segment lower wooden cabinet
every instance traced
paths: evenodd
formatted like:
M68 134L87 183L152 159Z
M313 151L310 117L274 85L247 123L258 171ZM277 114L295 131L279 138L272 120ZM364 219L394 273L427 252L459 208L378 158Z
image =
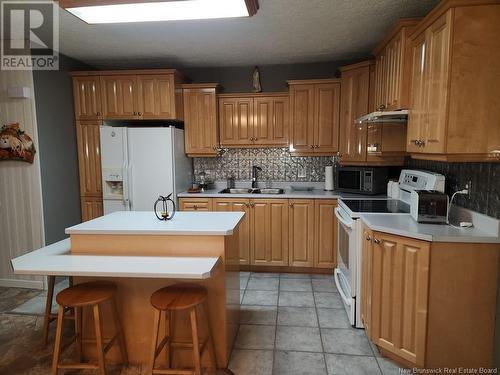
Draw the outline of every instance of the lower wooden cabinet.
M81 210L82 222L88 221L98 217L103 216L103 202L102 198L98 197L81 197Z
M239 233L240 264L244 265L300 267L334 269L336 265L337 222L333 211L337 205L337 199L265 199L257 198L253 199L241 198L179 198L179 204L180 210L189 211L214 211L245 212L246 214L240 226Z
M361 285L361 311L360 313L362 322L368 337L371 338L371 330L372 292L372 286L373 278L372 274L373 236L373 232L365 227L363 228L362 243Z

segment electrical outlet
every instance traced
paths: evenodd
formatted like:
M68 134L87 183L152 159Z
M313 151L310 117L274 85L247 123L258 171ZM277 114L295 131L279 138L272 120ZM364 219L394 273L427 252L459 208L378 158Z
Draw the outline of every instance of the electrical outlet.
M305 166L298 165L297 170L297 174L298 178L303 178L307 177L307 171Z

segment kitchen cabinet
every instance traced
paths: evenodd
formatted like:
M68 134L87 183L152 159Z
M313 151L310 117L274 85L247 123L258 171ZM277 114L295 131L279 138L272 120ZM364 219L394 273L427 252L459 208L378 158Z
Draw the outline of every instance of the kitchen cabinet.
M462 5L448 1L443 1L417 27L411 37L412 59L411 75L412 79L411 102L408 124L407 149L413 158L434 160L471 162L484 161L500 161L500 133L497 126L500 113L500 108L491 102L491 98L500 97L500 67L497 62L500 58L500 41L497 36L500 32L500 5L481 1Z
M256 94L224 94L218 95L220 143L222 147L275 147L286 146L288 143L288 94L284 93L260 93Z
M289 232L290 236L289 245L289 266L313 267L314 263L314 238L315 210L314 201L309 199L289 199Z
M288 81L290 94L290 117L291 130L290 152L294 155L332 155L338 151L339 143L340 115L340 99L341 89L340 80L334 79L327 80L318 80Z
M254 199L250 201L251 210L251 265L288 266L289 234L289 208L287 199Z
M182 105L175 102L182 96L176 92L174 74L150 74L146 75L137 75L137 115L142 119L183 119Z
M374 50L373 54L375 57L375 79L374 108L370 108L370 112L374 110L392 110L407 109L409 106L409 101L411 58L411 50L408 38L421 19L419 18L406 18L399 21L388 34Z
M80 188L80 195L88 197L102 197L102 181L100 151L100 130L101 121L97 120L88 120L84 121L77 121L76 126L78 156L79 166Z
M74 106L76 120L89 120L98 119L102 116L101 101L101 91L99 77L93 76L75 76L73 79L73 84Z
M112 75L110 76L101 76L103 118L108 119L133 119L138 117L137 88L137 77L133 75Z
M246 213L239 225L238 233L240 265L250 265L250 237L251 233L250 231L251 219L250 215L251 211L250 199L223 199L214 199L213 206L214 211L235 212L242 212Z
M185 151L188 156L193 156L214 157L218 155L219 139L217 121L217 103L216 94L218 84L185 84L183 88L184 116Z
M98 217L103 216L103 202L102 198L94 197L81 197L81 212L82 222L88 221Z
M213 200L209 198L179 198L179 207L181 211L213 211Z
M314 239L314 268L325 268L332 269L336 267L337 243L337 220L334 211L337 206L337 200L330 200L319 199L314 200L315 212Z
M373 267L372 265L373 259L373 232L365 226L363 229L362 241L361 246L362 250L361 279L361 309L360 316L368 338L371 339L372 299Z
M373 100L374 82L374 66L373 61L366 61L361 63L351 65L340 68L342 85L341 100L340 135L340 150L338 154L340 163L344 165L403 165L406 145L406 124L396 123L359 123L355 120L369 112Z

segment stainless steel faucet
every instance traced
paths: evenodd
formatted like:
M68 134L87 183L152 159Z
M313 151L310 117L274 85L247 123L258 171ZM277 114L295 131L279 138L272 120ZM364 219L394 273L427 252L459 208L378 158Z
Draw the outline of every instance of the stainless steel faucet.
M262 171L262 168L257 166L252 166L252 188L257 188L258 182L257 173L258 171Z

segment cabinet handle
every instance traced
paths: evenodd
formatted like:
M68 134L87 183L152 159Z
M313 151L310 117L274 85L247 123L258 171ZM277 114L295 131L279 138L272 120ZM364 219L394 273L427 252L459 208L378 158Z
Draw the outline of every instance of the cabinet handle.
M290 204L289 205L290 208L294 208L294 204L292 203Z
M255 203L252 203L250 204L253 209L255 207Z
M138 114L134 111L133 114L134 116Z
M371 236L368 235L366 238L366 241L371 241L372 240Z
M373 242L376 244L380 244L380 240L376 239L375 237L373 240Z
M96 111L96 115L99 116L102 114L98 111L97 113Z
M315 148L319 148L321 146L317 145L316 144Z
M424 140L420 140L419 143L419 147L424 147L426 143Z
M199 208L197 207L199 206L195 205L193 206L194 210L197 210Z
M379 111L386 109L386 105L382 104L376 109Z
M138 112L138 116L142 116L142 113L140 112Z
M340 152L337 152L337 157L342 158L343 156L344 155Z
M313 149L314 147L314 145L310 145L310 148Z

